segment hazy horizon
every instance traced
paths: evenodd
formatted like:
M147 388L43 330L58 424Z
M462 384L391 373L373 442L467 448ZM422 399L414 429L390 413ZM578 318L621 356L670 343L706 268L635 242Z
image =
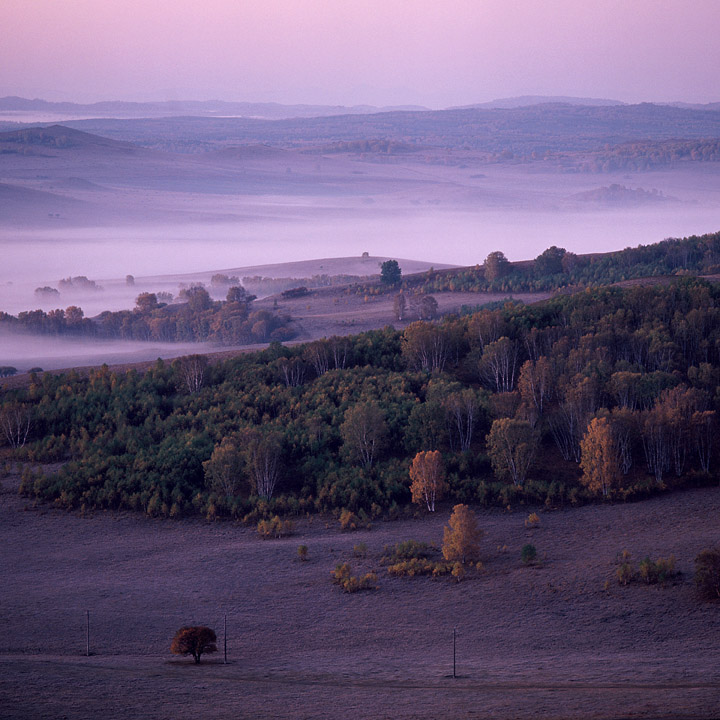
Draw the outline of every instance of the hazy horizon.
M150 4L113 0L96 3L79 0L65 2L5 0L3 11L6 33L0 51L0 94L73 101L215 99L238 101L351 105L422 105L435 109L525 95L558 95L607 98L633 103L646 101L707 103L718 100L715 69L720 65L720 46L714 40L720 17L720 6L712 0L635 0L630 4L609 0L550 0L544 3L454 0L439 5L431 1L372 0L334 4L321 0L269 0L261 5L231 3L224 0L177 0Z

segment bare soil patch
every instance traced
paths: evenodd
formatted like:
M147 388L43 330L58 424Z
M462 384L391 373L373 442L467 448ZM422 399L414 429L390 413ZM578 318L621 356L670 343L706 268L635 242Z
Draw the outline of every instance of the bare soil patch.
M720 489L693 490L640 503L540 512L541 527L528 531L523 522L530 509L477 510L485 536L483 573L458 584L446 580L390 578L378 563L384 545L410 539L439 542L451 508L444 505L436 515L376 524L372 529L343 534L333 517L298 520L294 537L262 541L252 529L221 522L150 520L134 514L98 513L83 517L42 506L32 507L16 495L17 476L3 478L0 505L3 551L0 555L0 633L3 639L0 679L3 718L200 718L434 718L438 717L537 718L712 718L720 711L719 605L698 603L692 583L693 559L700 549L717 543ZM616 555L626 547L636 558L674 554L683 576L668 587L615 584ZM218 631L221 652L197 665L169 654L169 644L178 626L206 623ZM330 571L340 561L350 561L356 571L378 570L380 590L347 596L330 583ZM520 548L532 541L544 561L537 567L521 566ZM452 627L458 627L458 679L452 679ZM90 610L92 656L85 657L85 610ZM223 616L227 613L229 664L222 664ZM368 547L368 558L353 558L353 546L363 541ZM309 546L309 560L296 558L299 543Z

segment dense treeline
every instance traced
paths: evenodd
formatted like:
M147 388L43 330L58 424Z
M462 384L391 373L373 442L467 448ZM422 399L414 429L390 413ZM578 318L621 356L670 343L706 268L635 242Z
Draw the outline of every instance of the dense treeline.
M46 374L34 378L29 388L3 394L3 424L24 431L28 442L13 442L21 455L38 460L69 460L56 476L25 479L23 491L68 507L134 508L152 514L179 516L195 513L253 518L268 512L298 512L346 508L371 514L393 512L410 501L408 469L416 452L440 450L446 470L449 496L456 501L508 504L531 500L553 505L599 497L633 498L683 484L712 480L715 460L715 417L720 401L720 286L696 279L680 279L667 286L592 289L532 306L510 305L435 324L418 320L399 333L391 328L346 338L330 338L290 349L275 343L267 350L208 367L198 356L158 365L143 375L98 369L88 377Z
M225 301L213 301L206 289L198 286L182 290L185 303L171 304L159 302L157 294L145 292L139 295L134 310L106 311L95 318L86 318L81 308L76 306L48 311L39 310L20 312L17 317L0 311L0 324L30 333L78 336L132 340L176 342L195 342L212 341L225 344L282 341L292 338L293 332L288 326L289 318L279 316L267 310L252 311L252 297L241 287L230 287Z
M578 161L579 169L586 172L646 171L659 168L674 167L690 162L717 162L720 158L720 141L712 138L704 140L673 140L662 142L645 141L624 143L607 150L600 151Z
M548 290L569 287L575 288L601 284L609 284L637 278L666 275L709 274L720 271L720 233L676 239L671 239L645 246L639 246L609 253L579 256L562 248L550 247L531 262L510 263L501 252L492 252L482 266L450 271L429 271L419 276L410 276L403 281L403 289L420 289L425 292L458 291L470 292L493 291L511 292Z

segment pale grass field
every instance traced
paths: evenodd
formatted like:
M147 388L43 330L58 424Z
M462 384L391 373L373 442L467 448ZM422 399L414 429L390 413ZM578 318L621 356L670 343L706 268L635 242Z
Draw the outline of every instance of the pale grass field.
M222 522L152 520L133 514L96 513L86 517L41 506L33 508L15 494L17 476L3 478L0 513L4 549L0 556L1 718L37 718L714 718L720 713L719 605L698 603L692 583L693 560L699 550L717 543L720 490L714 488L688 491L635 504L587 507L540 513L541 527L527 531L523 521L530 509L476 510L485 534L484 571L457 585L446 580L390 578L378 562L384 545L410 539L439 542L451 508L443 505L436 515L375 524L373 529L343 534L333 517L298 520L294 537L262 541L252 529ZM636 585L621 587L614 582L617 554L626 547L636 558L675 555L682 577L667 587ZM205 657L201 666L169 654L171 636L183 624L208 624L218 631L221 653ZM356 571L378 570L380 590L347 596L330 583L330 570L347 559ZM526 541L535 544L543 561L541 567L523 567L518 556ZM85 657L85 610L91 613L91 657ZM222 663L223 615L228 614L228 665ZM457 627L457 675L452 679L452 630ZM368 558L353 558L353 545L367 543ZM296 559L299 544L309 546L308 562Z

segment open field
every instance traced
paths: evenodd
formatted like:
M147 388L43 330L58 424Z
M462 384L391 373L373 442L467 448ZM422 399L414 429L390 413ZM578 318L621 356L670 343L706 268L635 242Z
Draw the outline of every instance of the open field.
M712 718L720 711L719 605L698 603L692 583L693 559L700 549L716 544L720 491L716 488L688 491L639 503L541 512L541 527L528 531L522 523L530 509L477 510L484 532L484 572L459 584L443 580L389 578L378 562L384 545L410 539L439 542L451 508L444 505L436 515L375 524L373 529L341 534L336 519L315 517L298 521L294 537L263 542L251 529L228 523L150 520L134 514L97 513L86 517L28 504L16 495L17 474L3 478L0 507L3 547L0 562L1 695L4 718L223 718L462 718ZM196 665L168 654L174 631L183 624L207 624L217 629L221 648L223 614L227 612L229 663L222 665L222 652ZM635 584L621 588L614 580L617 553L628 548L635 558L675 555L682 578L666 587ZM379 570L379 591L345 596L330 582L329 573L338 562L349 560L356 571ZM527 541L535 544L543 561L540 567L522 567L519 550ZM458 627L458 678L452 680L452 627ZM85 610L91 613L91 657L85 657ZM352 546L363 541L369 547L366 559L353 558ZM300 543L309 547L308 562L296 559Z

